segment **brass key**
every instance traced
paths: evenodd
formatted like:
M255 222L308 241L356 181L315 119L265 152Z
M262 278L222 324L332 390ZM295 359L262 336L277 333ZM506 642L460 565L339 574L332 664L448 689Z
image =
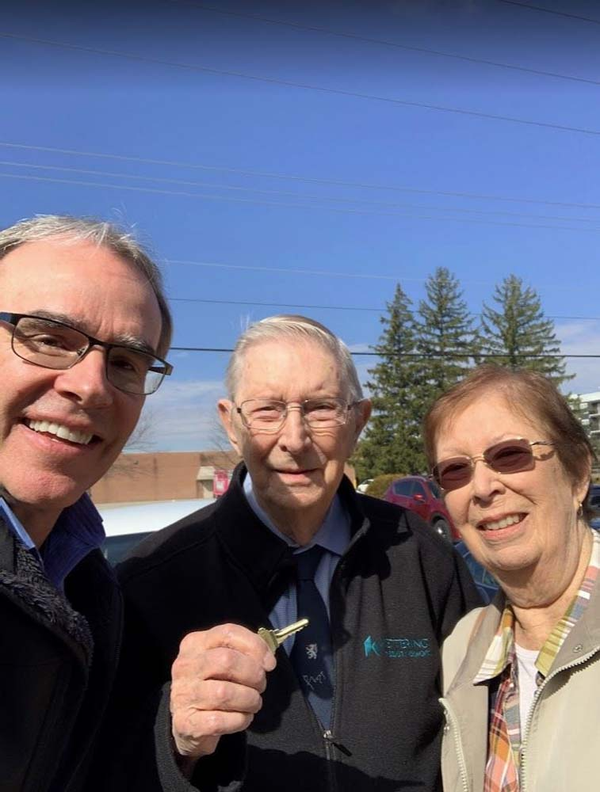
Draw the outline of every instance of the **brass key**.
M274 629L272 630L262 627L258 630L258 634L265 642L274 654L276 650L287 638L306 627L309 623L308 618L303 618L282 629Z

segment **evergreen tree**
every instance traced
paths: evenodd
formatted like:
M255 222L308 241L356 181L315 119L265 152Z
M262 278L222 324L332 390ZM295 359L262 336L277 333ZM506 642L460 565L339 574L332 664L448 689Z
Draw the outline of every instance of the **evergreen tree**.
M418 312L419 317L417 347L422 356L420 363L419 389L422 415L437 396L452 386L466 374L476 357L479 350L478 333L473 327L473 319L462 296L458 279L446 267L439 267L426 283L426 299L420 302Z
M566 361L560 356L560 344L556 337L553 321L545 318L540 299L536 291L529 287L524 288L522 280L514 275L510 275L494 288L493 300L499 305L498 311L484 303L481 322L482 349L490 356L487 361L514 368L525 368L537 371L549 377L558 385L574 376L566 374ZM556 357L539 357L545 355L551 355Z
M359 445L354 460L359 480L387 473L404 474L423 472L426 465L420 438L420 425L421 415L415 393L415 377L419 366L411 356L415 354L415 328L411 302L398 283L392 303L387 303L387 314L380 318L384 328L377 345L372 348L380 356L380 362L368 371L371 378L367 384L373 403L373 413L364 438Z

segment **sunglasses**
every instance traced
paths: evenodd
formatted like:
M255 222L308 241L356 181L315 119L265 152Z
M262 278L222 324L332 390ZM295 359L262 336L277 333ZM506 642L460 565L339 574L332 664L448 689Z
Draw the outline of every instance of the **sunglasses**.
M462 487L469 483L473 475L475 464L478 460L482 460L487 466L496 472L504 474L521 472L534 469L535 459L532 448L539 445L546 446L555 445L549 441L531 441L521 438L517 438L500 442L486 449L483 454L471 457L467 456L458 456L443 460L433 467L431 476L444 491L451 491Z

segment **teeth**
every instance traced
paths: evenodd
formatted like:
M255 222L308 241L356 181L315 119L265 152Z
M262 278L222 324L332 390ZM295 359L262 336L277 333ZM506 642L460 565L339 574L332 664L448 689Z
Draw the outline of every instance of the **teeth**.
M482 527L486 530L493 530L491 531L502 529L520 522L522 518L519 514L510 515L505 517L498 521L486 523Z
M34 431L44 433L48 433L77 444L87 445L91 441L93 434L70 429L63 425L46 421L27 421L28 427Z

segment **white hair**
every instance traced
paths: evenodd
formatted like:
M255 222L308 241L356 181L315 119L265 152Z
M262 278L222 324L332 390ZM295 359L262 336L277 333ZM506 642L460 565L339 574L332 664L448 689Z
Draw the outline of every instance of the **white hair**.
M229 398L234 399L239 382L241 367L245 353L251 347L265 341L286 339L298 341L308 341L317 343L333 357L339 367L343 383L347 388L350 402L363 400L363 392L351 354L347 346L325 326L314 320L298 315L274 315L251 325L238 339L228 365L225 380Z

